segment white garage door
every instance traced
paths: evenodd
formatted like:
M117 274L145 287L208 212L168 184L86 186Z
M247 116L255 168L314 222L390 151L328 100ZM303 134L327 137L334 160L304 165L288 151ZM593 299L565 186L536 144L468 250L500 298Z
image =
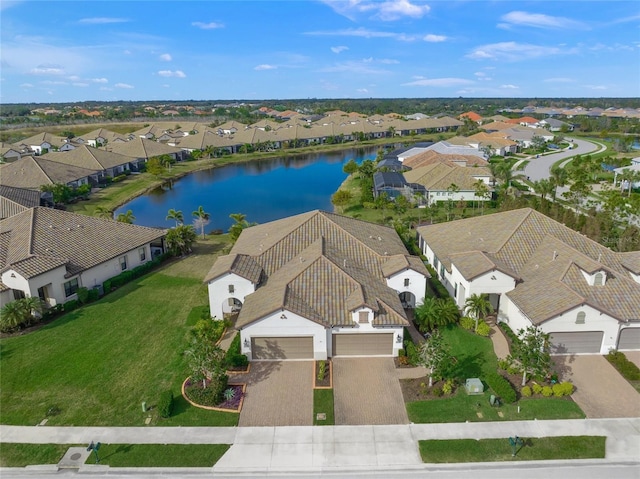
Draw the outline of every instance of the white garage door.
M640 349L640 328L625 328L620 331L618 346L618 350L636 350Z
M559 332L550 334L551 350L551 354L591 353L600 353L604 333L601 331L595 331L593 332Z
M365 333L361 334L333 334L333 356L365 356L382 355L389 356L393 354L393 333Z
M279 360L302 359L313 359L313 337L252 337L252 360Z

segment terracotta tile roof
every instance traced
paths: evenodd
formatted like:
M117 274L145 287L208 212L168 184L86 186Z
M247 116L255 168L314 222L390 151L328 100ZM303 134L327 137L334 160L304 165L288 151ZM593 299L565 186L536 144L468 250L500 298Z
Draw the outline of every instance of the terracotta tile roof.
M441 224L419 227L417 231L449 272L453 261L467 279L472 279L472 275L484 269L483 264L489 265L486 259L478 257L478 252L496 263L496 267L512 271L521 278L515 289L506 294L534 324L539 324L577 306L588 304L595 308L623 321L640 319L640 284L634 281L629 272L640 269L640 252L616 253L557 222L529 208L516 210ZM590 286L584 276L599 271L606 273L607 278L603 286Z
M238 258L245 257L244 268L250 271L254 280L264 271L263 281L257 291L247 297L237 321L237 327L243 327L277 310L288 309L325 326L354 326L350 312L361 306L367 306L376 312L375 325L406 325L407 319L396 291L386 286L385 277L407 268L429 275L420 259L409 256L396 232L391 228L321 211L313 211L245 229L228 256L219 259L205 278L207 282L235 268L239 271Z
M481 120L482 118L483 117L476 113L471 111L472 112L467 112L460 115L459 118L467 118L472 121L476 122Z
M162 238L166 232L162 230L127 224L63 211L50 208L36 207L17 215L0 221L1 241L5 255L1 257L0 271L14 266L30 276L36 275L62 264L66 265L67 276L72 276L150 242Z

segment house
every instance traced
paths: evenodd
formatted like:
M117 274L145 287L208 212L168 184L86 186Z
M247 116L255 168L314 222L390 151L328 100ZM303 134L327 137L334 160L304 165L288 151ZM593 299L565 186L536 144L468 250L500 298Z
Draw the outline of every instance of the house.
M65 138L44 132L25 139L15 144L20 147L25 148L37 155L45 153L52 150L58 150L66 144L66 138Z
M568 132L573 130L574 128L572 124L553 118L546 118L539 121L538 126L547 129L552 132L558 132L564 130Z
M115 143L107 145L106 150L130 158L130 163L135 166L131 169L137 169L139 165L145 162L150 158L158 156L169 155L173 160L180 161L186 159L188 153L178 148L144 138L137 138L123 143Z
M628 189L630 185L628 180L624 179L618 180L618 175L624 175L628 171L634 172L639 175L635 181L633 181L632 188L640 188L640 156L631 160L631 165L614 169L614 179L613 183L614 187L619 186L623 190Z
M616 253L561 224L532 209L526 208L417 228L420 247L440 279L461 309L472 294L487 294L498 315L498 321L505 322L515 331L534 325L550 335L552 351L557 354L606 354L611 349L640 349L640 252Z
M17 160L21 158L22 153L21 149L13 145L2 142L0 142L0 155L1 159L0 163L4 162L8 162Z
M63 184L73 188L86 184L90 184L98 181L99 174L97 170L80 167L38 157L25 156L15 162L0 165L0 184L17 188L40 190L43 185ZM70 153L58 153L62 156Z
M472 122L479 124L481 124L483 119L482 116L473 111L469 111L458 116L460 120L468 119Z
M3 305L15 299L38 296L50 307L77 298L77 291L80 287L101 289L104 281L148 261L165 251L164 237L167 231L144 227L42 207L34 207L0 221L0 303Z
M220 320L228 313L238 312L235 326L240 331L242 352L252 360L277 359L324 359L334 356L396 356L403 345L403 328L410 323L405 309L413 307L424 297L428 273L420 258L409 255L395 229L317 210L245 229L228 255L219 257L205 278L208 288L211 314Z
M44 203L42 196L44 194L36 190L9 187L9 186L0 185L0 220L23 212L33 207L39 206Z
M115 152L83 145L75 150L67 152L54 152L45 154L40 158L99 172L100 179L107 177L114 177L132 170L135 171L139 168L140 161L135 161L130 157L119 154Z

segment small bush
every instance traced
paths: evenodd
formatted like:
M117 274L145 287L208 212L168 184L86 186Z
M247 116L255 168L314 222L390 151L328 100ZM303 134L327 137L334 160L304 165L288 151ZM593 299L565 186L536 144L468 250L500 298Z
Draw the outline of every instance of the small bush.
M502 376L496 373L492 373L494 374L490 374L486 377L486 381L490 388L495 392L497 396L501 398L504 403L512 403L516 401L516 392L511 383Z
M398 352L398 356L401 357L406 357L406 351L404 349L400 349Z
M170 417L173 409L173 394L171 390L165 390L160 396L158 403L158 412L161 417L166 418Z
M541 394L543 388L540 384L536 383L534 383L532 387L533 393L537 394Z
M619 351L614 351L612 350L606 357L609 362L617 369L624 378L630 381L635 381L640 380L640 368L634 363L628 360L625 354Z
M326 361L322 360L323 361L319 361L318 366L317 380L319 381L323 381L325 377L326 371Z
M417 365L419 358L419 354L418 349L414 343L410 341L408 341L406 345L406 354L410 365Z
M80 307L80 302L77 300L72 300L65 302L63 306L65 312L69 312L74 310Z
M127 176L126 174L123 174L113 177L112 182L119 182L125 179Z
M460 322L460 326L465 329L471 331L475 329L475 321L473 318L467 317L466 316L461 318Z
M437 387L433 387L431 391L433 395L437 397L441 397L443 394L443 390L442 388L435 386Z
M532 396L532 389L528 386L523 386L521 390L521 395L524 397L528 397Z
M553 394L553 390L551 386L544 386L541 392L544 397L551 397Z
M567 396L572 394L574 390L574 385L569 382L563 382L561 383L557 383L552 386L553 395L557 397Z
M507 373L511 375L513 375L518 374L522 372L521 368L514 364L512 364L507 367Z
M510 361L507 359L499 359L498 362L498 368L501 370L506 371L510 366Z
M488 337L490 333L491 329L489 325L484 321L480 321L476 332L479 336L486 337Z
M449 395L452 394L454 386L454 381L451 379L447 379L449 380L446 380L442 387L442 390L445 395Z
M240 334L236 334L229 347L225 355L224 363L227 368L245 368L248 364L248 359L245 355L241 353Z
M77 293L78 300L81 304L85 304L88 302L89 294L89 290L85 287L81 287L79 288L78 288L76 293Z

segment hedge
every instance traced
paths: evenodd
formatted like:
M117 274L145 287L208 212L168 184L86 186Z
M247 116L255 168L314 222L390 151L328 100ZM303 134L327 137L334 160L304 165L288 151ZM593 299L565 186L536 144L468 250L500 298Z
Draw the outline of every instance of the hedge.
M166 418L170 417L173 409L173 394L171 390L165 390L160 396L158 403L158 412L161 417Z
M169 256L168 253L164 253L151 260L136 267L131 270L125 271L118 275L106 280L103 284L103 289L105 294L133 280L146 274L159 265Z
M436 271L431 264L425 264L430 274L431 278L428 279L437 297L441 298L445 298L450 297L449 293L445 286L441 283L439 279Z
M516 401L516 392L511 383L502 376L497 373L493 373L486 376L486 381L489 386L503 402L508 403L512 403Z
M624 353L617 351L611 351L606 357L609 362L617 369L624 378L630 381L635 381L640 380L640 368L634 363L628 360L628 359Z
M236 334L231 343L225 355L224 363L227 368L237 368L246 367L248 364L248 359L245 355L241 353L240 334Z

